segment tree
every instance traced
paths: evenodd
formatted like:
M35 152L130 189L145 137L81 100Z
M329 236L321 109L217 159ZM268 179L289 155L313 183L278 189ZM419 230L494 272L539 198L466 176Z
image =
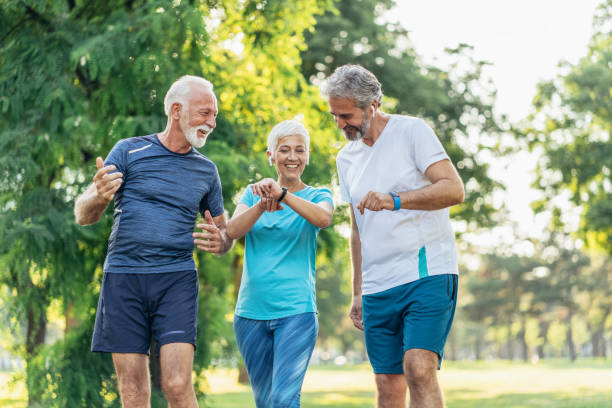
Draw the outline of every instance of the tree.
M496 135L500 130L502 120L495 117L493 108L494 92L485 82L482 71L486 63L474 60L471 54L471 47L464 44L455 49L446 51L453 56L453 62L448 69L423 65L411 46L407 30L396 23L390 23L382 16L396 4L391 0L380 1L368 0L339 0L335 2L336 10L330 10L317 19L317 24L306 36L308 48L302 52L302 67L304 75L316 84L332 73L335 68L346 63L360 64L375 74L381 83L384 95L383 108L394 113L409 114L423 117L432 125L460 174L466 186L466 195L464 204L452 208L453 219L464 221L469 230L492 225L494 210L490 195L493 190L502 186L487 175L488 165L477 158L477 153L487 149L496 152L495 143Z
M223 183L226 208L233 210L233 199L238 190L265 171L265 134L277 122L301 112L312 130L325 120L316 88L308 85L299 72L299 50L303 48L301 32L315 22L312 15L328 4L324 1L307 0L258 2L252 1L215 2L127 1L91 1L43 2L34 1L3 1L0 11L2 47L0 51L0 147L12 154L0 157L4 179L0 189L0 240L0 283L5 301L26 329L23 341L14 348L26 359L29 403L50 406L101 406L118 404L109 357L87 352L110 222L110 216L94 227L80 228L73 222L73 199L92 180L95 156L105 155L120 138L156 132L166 125L161 100L171 82L184 73L202 74L215 82L221 110L218 127L204 151L217 163ZM231 351L231 325L224 317L232 310L232 271L236 270L242 247L237 246L232 257L216 257L198 254L197 263L200 274L200 322L195 367L201 392L201 373L213 357ZM328 184L331 171L333 160L330 132L312 131L313 155L322 157L310 166L305 179ZM48 305L57 299L69 316L80 320L59 344L44 346ZM243 32L244 52L234 53L225 46Z
M610 182L610 170L612 166L612 141L609 136L612 129L612 99L609 91L612 87L612 75L609 64L612 53L612 1L607 0L598 8L594 21L594 31L587 54L576 64L562 63L563 73L556 78L539 84L538 93L534 100L535 114L528 118L528 125L521 134L532 146L543 151L543 159L538 167L537 187L544 192L544 199L536 204L536 209L553 211L557 208L567 211L563 203L553 197L569 197L570 202L580 210L579 236L592 248L599 248L612 255L612 186ZM556 217L562 224L566 220Z

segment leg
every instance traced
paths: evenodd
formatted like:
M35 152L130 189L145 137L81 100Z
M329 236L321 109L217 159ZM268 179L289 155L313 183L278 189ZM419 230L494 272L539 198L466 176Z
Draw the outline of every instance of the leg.
M275 320L274 343L274 356L271 399L270 408L288 408L299 407L301 390L304 378L316 341L318 333L318 322L315 313L305 313Z
M121 403L124 408L146 408L150 406L150 379L148 365L148 356L145 354L129 353L113 353L112 355L114 366L116 371Z
M169 343L160 347L160 359L162 383L162 388L165 394L170 408L193 408L198 406L192 382L192 375L194 348L192 344L186 343Z
M375 378L377 390L377 401L376 408L405 408L406 404L406 392L407 386L403 375L399 374L375 374Z
M403 350L402 303L397 301L404 285L383 292L362 296L365 341L369 359L374 371L377 390L377 407L382 408L406 407L406 384L403 374L402 364Z
M238 347L246 366L247 371L253 392L256 405L259 408L267 408L269 401L272 383L273 351L273 339L272 332L268 327L268 321L264 321L248 319L235 316L234 323L234 332Z
M439 361L438 355L434 352L422 349L410 349L405 352L403 363L406 381L410 390L410 408L440 408L444 407L443 395L438 382L437 372Z

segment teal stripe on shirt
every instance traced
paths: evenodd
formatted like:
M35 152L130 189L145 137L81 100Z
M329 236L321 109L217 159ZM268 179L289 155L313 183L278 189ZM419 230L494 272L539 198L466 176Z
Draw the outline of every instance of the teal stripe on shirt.
M418 255L418 263L419 279L429 276L428 272L426 255L426 251L425 246L424 246L420 248Z

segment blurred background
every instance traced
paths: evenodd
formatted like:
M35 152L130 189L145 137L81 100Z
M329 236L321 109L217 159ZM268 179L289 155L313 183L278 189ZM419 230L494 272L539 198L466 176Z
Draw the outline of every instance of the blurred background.
M118 139L153 133L164 129L163 96L172 82L184 73L204 76L214 84L219 101L218 126L202 151L218 165L227 212L232 213L240 193L249 182L275 175L265 156L266 136L275 123L302 114L311 135L311 159L303 178L310 185L332 187L337 201L333 227L320 232L317 262L317 293L320 334L304 389L304 406L372 407L374 388L362 337L346 317L351 296L347 206L339 201L334 157L344 142L317 87L339 64L358 63L375 73L384 88L383 110L422 117L434 128L467 186L465 203L450 210L458 242L461 275L457 316L446 347L441 379L450 407L563 406L579 407L612 406L612 143L612 0L560 1L498 1L290 0L166 1L2 0L0 10L0 406L88 407L119 406L110 356L88 352L112 218L109 213L95 226L79 227L72 214L74 200L92 181L96 156L105 156ZM247 379L234 342L231 322L242 269L243 240L223 258L196 253L200 282L200 319L194 375L202 407L253 407ZM153 406L165 406L159 386L159 364L152 358Z

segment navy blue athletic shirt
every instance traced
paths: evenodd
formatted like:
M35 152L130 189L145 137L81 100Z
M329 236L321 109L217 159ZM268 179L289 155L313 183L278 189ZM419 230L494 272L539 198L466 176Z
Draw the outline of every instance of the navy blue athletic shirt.
M123 139L114 146L105 161L105 165L114 164L123 175L123 184L114 196L114 222L108 245L108 251L103 271L111 273L152 273L194 270L193 250L194 246L192 234L198 211L203 215L207 209L214 218L224 213L221 185L217 169L213 162L193 148L189 152L182 154L169 151L159 140L156 134L146 136Z

